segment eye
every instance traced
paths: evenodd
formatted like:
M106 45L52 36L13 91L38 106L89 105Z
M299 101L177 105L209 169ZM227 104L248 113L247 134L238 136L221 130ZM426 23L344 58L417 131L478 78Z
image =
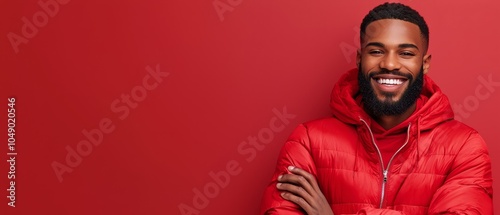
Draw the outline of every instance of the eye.
M370 50L368 53L372 55L380 55L384 53L380 50Z
M403 51L405 52L402 52L399 54L405 57L408 57L415 56L415 54L411 52L407 51Z

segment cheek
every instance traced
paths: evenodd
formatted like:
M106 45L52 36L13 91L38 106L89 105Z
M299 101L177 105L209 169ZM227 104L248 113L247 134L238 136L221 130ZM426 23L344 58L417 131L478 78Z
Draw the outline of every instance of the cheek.
M366 57L362 59L361 64L363 71L364 74L367 74L369 70L370 71L378 71L379 65L379 61L377 58L371 57Z
M404 61L406 62L402 62L403 68L411 73L412 73L413 78L417 78L416 77L421 70L422 66L422 61Z

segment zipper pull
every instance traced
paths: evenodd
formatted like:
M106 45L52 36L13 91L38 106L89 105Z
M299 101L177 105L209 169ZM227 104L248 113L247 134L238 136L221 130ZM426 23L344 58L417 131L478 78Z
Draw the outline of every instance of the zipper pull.
M387 181L387 177L388 179L387 174L388 176L388 171L386 170L384 170L383 173L383 182L386 183Z

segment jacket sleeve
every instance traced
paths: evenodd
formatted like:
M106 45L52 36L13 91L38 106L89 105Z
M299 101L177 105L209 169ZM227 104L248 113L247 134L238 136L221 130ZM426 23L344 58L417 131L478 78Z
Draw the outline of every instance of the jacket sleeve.
M491 162L488 154L487 147L484 141L477 132L473 132L469 137L456 156L449 174L445 182L437 191L432 198L428 212L428 214L443 214L456 215L460 214L475 215L488 215L493 214L492 189L492 181ZM405 214L399 211L384 209L366 208L359 211L358 214L363 215L394 215Z
M492 194L493 196L492 181L491 162L486 145L484 141L477 132L473 132L456 156L451 171L446 180L444 185L438 189L433 198L429 210L429 214L479 214L486 215L493 214L493 209Z
M260 214L273 215L277 214L284 215L292 215L305 214L305 212L297 205L282 198L276 187L278 175L289 173L287 167L291 165L298 167L312 174L316 177L316 168L311 155L309 138L306 127L302 124L294 130L282 148L279 155L276 168L271 181L265 191L261 207Z

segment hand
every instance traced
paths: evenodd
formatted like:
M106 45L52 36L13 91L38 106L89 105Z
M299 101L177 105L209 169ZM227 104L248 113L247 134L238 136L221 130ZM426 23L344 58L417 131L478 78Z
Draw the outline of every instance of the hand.
M289 166L288 169L292 174L279 175L277 186L278 190L282 191L281 196L285 199L294 203L300 206L309 215L333 215L333 213L328 202L322 193L313 175L297 167Z

